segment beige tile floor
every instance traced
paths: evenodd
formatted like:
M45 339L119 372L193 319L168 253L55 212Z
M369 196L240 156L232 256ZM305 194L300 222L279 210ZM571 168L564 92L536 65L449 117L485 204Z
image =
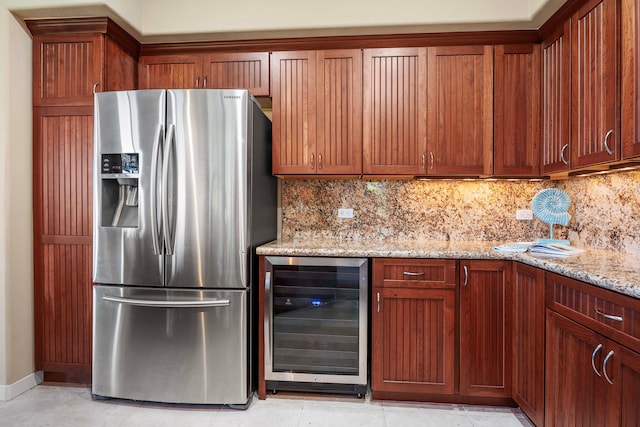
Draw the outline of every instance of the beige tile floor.
M89 388L40 385L10 401L0 402L0 426L188 426L235 427L253 426L268 427L346 426L351 427L406 427L455 426L528 427L532 425L519 409L481 406L416 403L409 402L373 401L368 397L363 399L317 395L305 395L279 394L262 401L254 399L247 410L243 411L211 406L182 406L123 401L92 401Z

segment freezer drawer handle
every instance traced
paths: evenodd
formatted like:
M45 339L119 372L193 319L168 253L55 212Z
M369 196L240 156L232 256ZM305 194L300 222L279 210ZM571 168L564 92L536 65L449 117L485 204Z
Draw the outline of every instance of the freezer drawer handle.
M107 296L103 296L103 300L113 302L131 305L147 307L172 308L201 307L216 307L229 306L231 302L227 299L198 300L186 301L167 301L147 300L130 298L126 298L106 295Z

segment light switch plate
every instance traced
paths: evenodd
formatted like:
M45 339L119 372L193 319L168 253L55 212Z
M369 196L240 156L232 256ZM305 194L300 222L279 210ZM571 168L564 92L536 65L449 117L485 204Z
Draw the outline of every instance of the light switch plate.
M516 210L516 219L519 220L531 220L533 219L533 215L532 210Z
M351 208L342 208L338 209L338 218L353 218L353 209Z

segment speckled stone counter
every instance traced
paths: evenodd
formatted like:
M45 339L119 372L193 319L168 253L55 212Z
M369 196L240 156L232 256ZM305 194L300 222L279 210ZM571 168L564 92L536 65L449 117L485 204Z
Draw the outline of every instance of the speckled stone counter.
M606 250L588 249L585 254L568 258L544 258L532 256L528 253L518 254L492 251L492 247L505 242L467 241L390 240L383 241L315 239L313 240L273 241L257 248L257 254L262 255L304 256L359 257L430 258L469 259L507 259L521 262L636 298L640 299L640 255L630 254Z

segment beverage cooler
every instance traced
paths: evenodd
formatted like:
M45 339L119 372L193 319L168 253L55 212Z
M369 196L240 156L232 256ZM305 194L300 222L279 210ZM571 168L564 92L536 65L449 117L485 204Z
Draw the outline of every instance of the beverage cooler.
M368 261L364 258L281 257L265 257L265 316L264 320L265 342L265 379L268 390L317 391L365 395L367 386L367 319Z

